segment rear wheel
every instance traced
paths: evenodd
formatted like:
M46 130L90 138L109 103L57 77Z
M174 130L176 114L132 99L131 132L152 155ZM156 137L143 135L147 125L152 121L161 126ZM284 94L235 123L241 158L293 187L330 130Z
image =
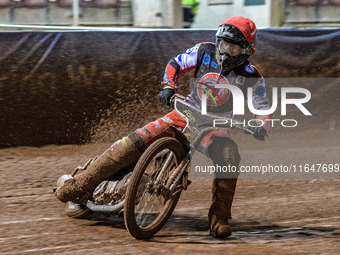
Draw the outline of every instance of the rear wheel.
M174 193L169 192L169 186L167 182L169 177L184 158L184 150L181 144L174 138L165 137L154 142L143 154L137 163L131 178L127 191L124 209L124 218L127 229L131 235L137 239L149 239L159 231L165 224L172 213L177 203L181 193L181 189L177 189Z

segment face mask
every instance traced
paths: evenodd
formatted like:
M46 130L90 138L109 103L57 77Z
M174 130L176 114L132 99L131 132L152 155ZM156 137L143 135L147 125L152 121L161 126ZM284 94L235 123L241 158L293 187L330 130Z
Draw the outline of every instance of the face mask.
M221 54L217 49L216 54L217 63L222 70L222 73L227 74L233 69L238 66L244 63L250 56L251 55L246 54L242 54L234 56L230 56L229 54Z

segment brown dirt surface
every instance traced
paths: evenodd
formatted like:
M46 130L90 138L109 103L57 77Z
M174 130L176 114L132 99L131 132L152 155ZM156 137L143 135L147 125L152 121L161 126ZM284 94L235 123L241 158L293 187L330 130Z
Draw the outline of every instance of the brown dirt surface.
M208 222L207 215L211 198L211 178L193 178L193 183L182 195L174 213L164 228L150 241L139 241L132 238L125 228L123 219L117 216L108 218L98 214L93 215L91 219L83 220L71 219L65 215L62 204L54 196L52 189L60 175L71 172L76 165L85 163L88 158L102 152L109 144L95 143L79 146L74 145L8 148L0 150L0 201L1 205L0 224L0 251L2 255L13 254L158 254L169 252L176 254L339 254L340 246L340 178L334 178L273 178L240 178L238 184L232 211L233 215L232 226L234 232L231 238L225 240L215 239L208 235ZM273 132L266 143L256 142L252 137L234 133L234 139L238 143L241 156L241 164L248 165L258 161L263 161L275 164L286 164L290 162L311 163L339 163L340 146L339 141L340 134L338 130L332 131L326 129L317 131Z

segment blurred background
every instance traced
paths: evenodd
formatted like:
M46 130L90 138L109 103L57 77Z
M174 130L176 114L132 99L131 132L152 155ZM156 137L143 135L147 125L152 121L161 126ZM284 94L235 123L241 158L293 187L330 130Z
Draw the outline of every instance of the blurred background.
M155 28L183 28L183 9L192 7L192 28L214 28L222 21L230 17L238 15L246 16L255 21L258 27L305 26L337 26L340 19L339 11L340 0L147 0L143 1L139 0L0 0L0 24L9 28L14 25L34 25L73 26L109 26Z

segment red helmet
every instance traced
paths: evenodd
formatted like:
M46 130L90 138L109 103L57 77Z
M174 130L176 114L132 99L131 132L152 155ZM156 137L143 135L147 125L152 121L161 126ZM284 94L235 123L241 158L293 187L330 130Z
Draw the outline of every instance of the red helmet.
M231 43L239 45L243 48L248 49L253 53L255 52L256 39L257 35L257 30L254 22L247 18L240 16L236 16L226 20L220 25L216 34L216 38L224 38L222 39Z

